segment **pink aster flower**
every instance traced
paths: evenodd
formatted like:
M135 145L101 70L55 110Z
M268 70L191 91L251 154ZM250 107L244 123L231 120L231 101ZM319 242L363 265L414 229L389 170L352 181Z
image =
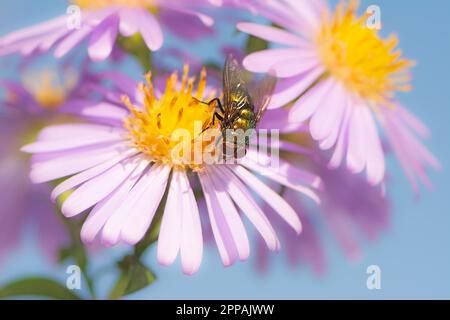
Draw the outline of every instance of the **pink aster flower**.
M67 217L72 217L92 208L81 230L82 239L89 243L98 237L106 245L114 245L121 242L133 245L142 239L155 217L158 207L163 211L157 251L158 261L164 265L172 264L180 252L182 268L185 273L192 274L198 270L202 260L203 242L201 222L205 217L199 209L192 185L200 183L203 197L207 207L207 213L220 256L225 265L230 265L238 259L244 260L248 257L250 249L248 237L239 211L253 224L271 251L279 248L279 240L270 222L251 193L257 194L264 200L298 233L301 229L301 223L295 212L283 198L257 178L257 174L318 200L314 190L321 183L319 178L280 159L277 171L270 164L270 157L250 148L247 155L234 164L214 164L188 157L190 152L178 152L179 139L175 137L178 132L188 132L189 138L183 142L193 150L197 141L202 145L206 133L201 129L210 127L214 109L198 100L208 101L214 95L206 96L206 72L202 70L197 90L194 92L194 78L188 78L188 71L186 67L180 84L176 72L168 78L165 91L160 94L152 86L150 77L147 77L147 85L140 84L140 93L124 99L127 109L112 103L115 98L115 89L107 108L97 114L97 119L104 118L106 124L68 124L47 127L41 131L36 142L24 147L23 151L33 153L31 175L34 181L41 182L71 176L52 191L53 200L66 191L74 190L62 205L62 212ZM133 91L123 77L115 82Z
M362 176L352 174L343 168L336 170L329 169L326 161L322 155L319 160L315 164L315 172L320 176L326 186L325 192L323 193L321 207L322 218L333 234L346 255L352 261L358 260L362 256L362 251L360 242L361 238L375 244L382 234L389 228L391 208L389 200L386 196L383 189L372 185Z
M0 39L0 55L19 53L23 55L37 54L55 47L54 56L60 58L83 42L88 41L88 55L94 60L104 60L112 53L116 40L119 35L127 37L140 33L148 48L153 51L159 50L163 43L163 35L158 17L163 24L166 20L171 26L172 30L192 36L205 31L203 25L210 26L214 23L210 17L198 12L196 8L201 5L210 4L205 0L184 1L174 0L100 0L93 1L75 0L71 2L82 9L81 15L74 11L73 16L65 15L32 27L16 31ZM192 17L196 18L193 23ZM197 21L201 22L200 27ZM184 23L183 27L179 26Z
M302 234L297 234L291 229L286 227L280 220L272 209L266 206L265 211L281 235L281 242L283 246L283 252L287 259L290 267L309 266L314 273L319 275L324 273L326 266L326 262L325 253L321 241L316 219L314 219L314 213L308 211L306 206L302 200L298 198L296 194L287 189L282 192L283 198L294 208L299 217L302 222ZM263 272L267 271L270 266L271 258L270 253L259 239L256 243L257 249L257 253L256 266L258 270Z
M291 108L286 121L291 124L308 120L310 133L323 150L334 149L329 166L335 168L345 161L348 168L355 173L366 172L368 181L375 185L381 183L385 175L385 159L376 124L378 120L413 186L417 190L417 179L430 186L425 170L428 165L438 170L440 165L431 153L420 143L418 137L428 137L429 133L425 126L394 99L397 92L409 90L409 70L414 63L401 57L401 51L396 49L398 41L395 35L383 40L376 31L366 26L367 15L357 18L358 1L340 2L333 14L322 0L282 0L264 2L250 1L257 11L282 28L252 23L239 23L237 29L281 46L251 54L244 59L243 65L252 72L266 72L273 68L280 79L270 107L277 108L290 104Z
M321 236L319 231L323 226L329 230L349 261L358 261L363 253L362 247L364 241L371 243L378 242L382 234L386 232L390 226L391 210L390 201L379 187L371 185L363 176L353 174L344 168L334 169L329 169L323 151L314 150L315 157L310 156L306 160L312 167L312 171L316 173L323 181L325 188L321 196L321 204L317 209L308 207L303 200L290 190L284 190L283 197L294 207L302 222L303 230L300 235L296 234L279 222L279 221L268 208L268 214L271 219L284 238L285 248L284 252L292 266L310 265L315 273L320 274L325 271L326 263L325 253L321 244ZM258 254L258 268L267 268L270 261L270 257L267 250L258 243L259 247ZM305 165L305 160L303 156L299 161Z
M11 81L1 80L4 96L0 103L0 235L0 259L18 245L25 229L31 226L37 231L38 243L42 248L43 252L53 261L57 260L60 249L68 243L68 239L65 228L48 196L51 190L48 185L36 185L31 183L28 176L28 159L19 151L24 142L30 139L42 125L60 121L61 117L60 110L65 108L65 103L69 101L79 93L79 82L72 70L66 69L57 72L53 69L48 69L42 72L30 71L23 72L22 81Z

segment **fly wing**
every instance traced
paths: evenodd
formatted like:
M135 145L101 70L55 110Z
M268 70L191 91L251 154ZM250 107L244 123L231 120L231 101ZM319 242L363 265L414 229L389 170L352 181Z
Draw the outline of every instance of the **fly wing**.
M241 67L237 60L230 55L226 59L223 72L223 85L224 113L224 118L229 118L238 110L240 106L251 101L251 98L248 92L247 84L248 82L245 72Z
M257 123L261 119L269 104L276 85L276 77L271 74L267 74L264 78L259 81L255 81L253 85L250 93L255 107L256 121Z

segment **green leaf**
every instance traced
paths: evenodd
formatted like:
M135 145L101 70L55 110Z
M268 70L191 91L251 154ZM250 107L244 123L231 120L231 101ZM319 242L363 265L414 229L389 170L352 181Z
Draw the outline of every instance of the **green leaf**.
M0 287L0 298L7 298L21 296L35 296L61 300L80 300L80 297L60 283L52 279L40 277L31 277L17 280Z
M119 278L111 292L109 296L110 299L118 299L124 296L131 294L140 290L148 286L153 283L157 279L153 272L146 267L142 263L139 259L132 255L126 256L123 260L119 262L119 267L121 270L121 274Z

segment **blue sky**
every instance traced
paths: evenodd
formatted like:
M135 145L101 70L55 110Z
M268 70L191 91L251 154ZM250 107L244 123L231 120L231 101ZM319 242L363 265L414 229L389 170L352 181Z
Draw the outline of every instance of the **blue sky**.
M315 276L306 268L293 269L286 265L282 254L274 254L271 271L264 275L255 272L253 259L226 269L222 266L215 248L211 246L206 250L202 267L199 273L192 277L182 275L179 265L175 264L171 267L160 267L155 260L156 253L154 247L146 253L145 260L159 276L156 284L130 297L150 299L201 299L222 298L245 299L285 299L340 298L344 299L417 298L450 298L450 214L448 198L449 193L448 182L450 178L448 167L450 152L448 140L450 136L450 83L448 79L450 72L450 25L449 20L450 2L445 0L413 1L401 0L362 1L363 8L373 3L381 7L384 34L395 32L400 36L400 44L406 56L419 62L414 70L414 91L401 96L402 103L423 120L432 130L433 136L427 145L443 164L443 171L430 174L436 191L423 190L419 199L415 197L397 162L393 159L389 159L388 167L392 180L387 189L393 205L393 217L390 229L383 234L378 244L364 244L364 257L357 263L348 263L331 236L322 231L327 257L327 273L320 277ZM0 5L0 35L64 13L65 1L48 1L4 0ZM0 283L23 275L45 274L65 279L65 268L53 268L40 254L33 235L29 234L18 249L0 265ZM379 265L382 271L382 289L371 291L366 288L366 268L373 264ZM189 45L190 50L198 54L212 57L215 53L209 42L202 42L195 46ZM101 252L97 254L95 265L100 266L124 250L120 249L112 252ZM100 292L105 293L112 284L114 273L102 278ZM219 39L242 42L242 38L221 31ZM14 71L1 64L0 77L10 76Z

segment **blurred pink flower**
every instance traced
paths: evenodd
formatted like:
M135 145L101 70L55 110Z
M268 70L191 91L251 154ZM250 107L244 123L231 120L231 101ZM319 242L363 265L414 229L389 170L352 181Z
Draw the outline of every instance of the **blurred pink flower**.
M383 190L370 184L363 176L353 174L344 168L334 169L329 169L323 152L316 150L316 157L309 157L308 161L312 167L311 170L321 177L325 187L321 195L321 205L317 209L309 208L300 197L288 190L284 190L283 198L288 201L299 215L302 222L303 230L300 236L294 233L282 224L278 223L279 219L272 215L270 209L267 210L268 216L274 223L276 228L284 237L281 242L285 246L283 251L288 257L290 263L294 266L309 264L314 272L320 274L324 272L326 267L325 253L321 245L320 234L324 225L331 231L340 247L350 261L358 261L362 255L361 243L365 240L374 243L378 241L382 233L389 229L391 209L389 200L384 194ZM259 245L257 262L259 269L267 269L270 257L266 249ZM300 163L304 166L305 162L301 159Z
M326 266L325 254L321 244L319 231L316 225L314 217L314 213L309 212L302 200L294 193L286 189L281 196L293 207L302 222L302 234L297 234L285 226L269 207L265 206L264 210L267 214L269 219L274 223L275 228L282 235L281 244L283 248L282 253L286 255L289 263L292 267L296 267L305 265L309 265L313 272L320 275L324 273ZM271 256L258 238L256 243L257 249L257 257L256 261L258 270L263 272L268 270Z
M62 222L62 217L58 217L55 204L50 201L49 196L52 188L47 184L38 185L31 183L29 176L29 158L19 151L24 143L31 141L43 126L69 121L80 120L79 115L89 119L91 115L85 111L88 107L94 111L101 105L97 99L103 91L99 83L103 78L103 74L93 72L88 61L84 61L80 66L64 61L59 64L53 64L36 67L37 61L27 61L18 72L20 80L0 80L0 84L4 91L0 103L0 204L0 259L13 248L18 245L25 229L30 225L37 228L39 243L48 257L55 262L58 257L59 250L68 244L69 240L65 227Z
M242 62L247 69L254 72L266 72L273 69L280 78L270 108L278 108L293 102L285 125L309 120L309 132L323 150L335 148L328 166L336 169L345 160L349 170L355 173L366 171L368 181L374 185L381 183L385 175L385 160L375 120L379 121L396 155L399 159L414 189L418 191L417 179L431 187L425 171L427 165L439 170L440 165L433 155L421 144L416 135L425 138L429 136L427 128L395 100L395 92L409 90L409 70L413 63L401 57L401 51L396 48L398 41L394 35L385 40L379 37L376 30L365 25L366 16L358 18L356 13L358 1L340 2L334 14L330 12L324 0L281 0L264 2L250 1L257 12L283 28L252 23L238 23L238 29L252 35L285 47L268 49L248 55Z
M165 91L161 93L154 89L148 76L147 85L134 85L124 76L109 74L108 79L112 79L122 91L113 88L104 105L89 115L96 115L96 124L70 124L47 127L40 132L37 142L24 146L23 151L33 153L31 175L33 182L44 182L72 175L52 191L53 200L66 191L74 189L73 193L63 202L62 211L66 217L75 216L93 207L83 226L81 234L83 240L88 243L99 237L105 245L114 245L120 241L133 245L141 240L150 226L161 203L165 201L157 250L158 261L165 265L172 264L180 251L182 268L186 274L194 274L199 268L202 260L203 242L200 214L196 197L192 188L199 180L214 237L223 263L228 266L238 259L245 260L249 254L249 241L238 209L247 217L259 232L270 250L279 249L279 240L269 220L253 198L252 192L260 196L297 232L301 232L301 223L295 212L285 200L256 177L256 173L287 187L300 192L318 201L314 188L320 187L320 178L280 160L278 170L271 169L270 156L264 155L262 161L259 152L250 148L246 156L237 163L216 165L203 162L179 162L179 156L173 152L178 142L170 138L177 129L192 130L194 120L209 126L214 109L196 100L212 98L205 96L206 72L201 72L197 91L193 91L193 79L188 77L188 68L186 67L180 84L176 72L168 78ZM129 98L122 98L128 109L117 103L119 92L129 93ZM100 119L106 124L97 124ZM167 192L167 201L162 197Z
M1 80L0 82L4 90L4 97L0 104L0 247L0 259L4 258L13 248L20 244L24 230L31 226L37 230L39 244L50 260L57 261L59 250L69 242L61 218L57 216L55 205L49 200L50 186L46 185L35 185L30 183L28 175L28 159L20 151L21 146L45 123L52 123L59 115L59 108L77 92L77 80L65 72L66 76L58 77L55 72L47 71L40 75L36 73L24 73L22 81L11 81Z
M52 20L24 29L9 34L0 39L0 55L19 53L23 55L34 55L55 48L54 55L59 58L65 55L79 45L88 39L88 54L94 60L103 60L109 57L112 52L117 38L119 34L125 37L129 37L139 32L149 49L153 51L160 49L163 43L163 34L160 23L165 24L171 29L182 36L193 37L210 32L209 28L213 23L212 18L195 10L200 6L211 5L207 0L180 1L176 0L115 0L111 1L101 0L94 1L76 0L72 2L82 9L80 17L80 27L68 26L78 17L61 16Z

